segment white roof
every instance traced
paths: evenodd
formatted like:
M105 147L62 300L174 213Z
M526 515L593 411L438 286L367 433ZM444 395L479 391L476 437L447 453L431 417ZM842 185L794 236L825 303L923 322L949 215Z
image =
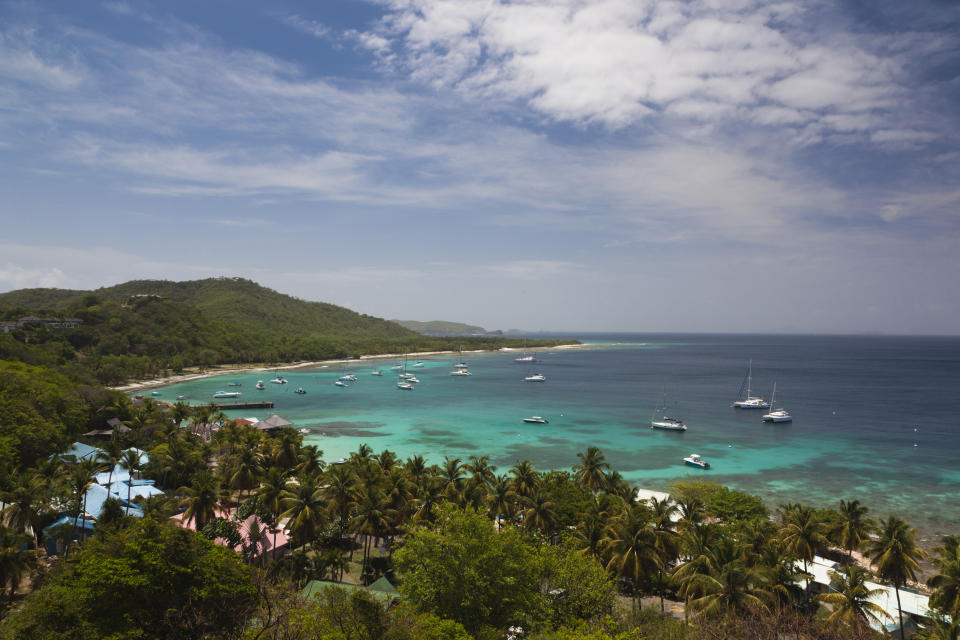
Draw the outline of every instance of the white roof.
M666 500L670 500L670 494L668 493L644 489L637 489L636 494L636 500L650 500L651 498L655 498L661 501Z

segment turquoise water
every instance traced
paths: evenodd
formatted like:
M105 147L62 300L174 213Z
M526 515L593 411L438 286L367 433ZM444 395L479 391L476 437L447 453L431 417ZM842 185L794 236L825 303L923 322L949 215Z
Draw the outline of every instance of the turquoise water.
M289 383L255 390L256 380L273 377L267 372L213 378L160 388L159 399L172 400L183 394L190 403L209 403L217 390L242 390L241 400L273 399L274 410L227 412L231 417L281 415L310 430L306 441L319 445L328 461L346 457L364 442L377 451L389 448L402 457L419 454L436 463L448 456L488 455L503 472L520 459L531 459L539 469L571 467L586 447L596 444L625 478L648 489L665 489L669 481L695 473L764 497L771 505L790 500L829 506L841 499L859 499L880 517L893 512L907 518L927 536L960 531L958 417L960 413L960 339L775 336L589 336L583 349L548 349L533 367L513 363L516 353L464 354L473 376L451 378L453 356L424 357L424 368L412 369L422 381L412 393L396 389L390 359L283 372ZM793 424L767 425L760 420L763 412L731 409L745 373L748 357L753 359L754 394L769 398L774 379L777 383L777 403L795 416ZM669 413L682 418L690 428L685 434L650 430L651 415L666 385ZM695 451L713 464L708 472L685 467L681 459ZM347 389L334 386L334 381L348 371L360 378ZM525 424L521 419L535 414L548 418L548 425ZM522 381L532 370L545 374L545 384ZM383 377L370 375L375 366L384 371ZM292 393L300 385L308 392L302 396ZM225 386L235 379L242 387Z

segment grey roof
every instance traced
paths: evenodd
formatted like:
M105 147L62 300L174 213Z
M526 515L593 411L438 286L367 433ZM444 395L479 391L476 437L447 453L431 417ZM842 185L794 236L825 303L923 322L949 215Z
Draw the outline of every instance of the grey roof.
M269 429L280 428L292 425L293 423L283 418L276 414L275 414L255 424L255 427L259 429Z

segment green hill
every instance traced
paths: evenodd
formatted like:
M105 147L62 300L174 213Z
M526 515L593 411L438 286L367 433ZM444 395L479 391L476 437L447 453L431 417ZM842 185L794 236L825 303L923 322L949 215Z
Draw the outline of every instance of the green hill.
M411 320L390 320L393 322L418 333L426 335L434 335L441 336L448 335L452 336L463 335L483 335L489 333L482 327L455 322L443 321L426 321L426 322Z
M270 334L282 330L286 335L371 336L408 337L413 332L394 323L327 303L306 301L274 291L251 281L239 278L213 278L203 280L180 282L160 280L136 280L87 292L62 289L24 289L0 295L0 305L25 309L35 313L45 311L60 312L82 304L88 296L95 296L98 300L125 303L137 296L158 296L176 302L184 303L198 310L208 319L227 323L237 328L245 328Z
M204 367L218 364L269 363L356 357L360 355L412 351L500 348L517 342L494 336L448 338L424 336L395 323L330 304L300 300L237 277L181 282L147 280L134 281L90 291L51 289L29 289L0 294L0 320L15 321L28 315L43 318L78 318L82 324L72 329L39 322L18 325L11 333L0 333L0 360L12 360L55 368L79 380L115 384L130 378L152 377L193 367ZM555 341L541 341L545 347Z

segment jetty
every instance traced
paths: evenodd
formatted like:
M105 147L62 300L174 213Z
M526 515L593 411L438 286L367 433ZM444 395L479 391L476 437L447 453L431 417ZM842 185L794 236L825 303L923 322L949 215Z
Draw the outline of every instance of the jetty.
M257 409L274 408L274 402L270 401L263 401L259 402L222 403L212 403L219 409ZM203 405L193 405L196 406L209 406L209 404Z

